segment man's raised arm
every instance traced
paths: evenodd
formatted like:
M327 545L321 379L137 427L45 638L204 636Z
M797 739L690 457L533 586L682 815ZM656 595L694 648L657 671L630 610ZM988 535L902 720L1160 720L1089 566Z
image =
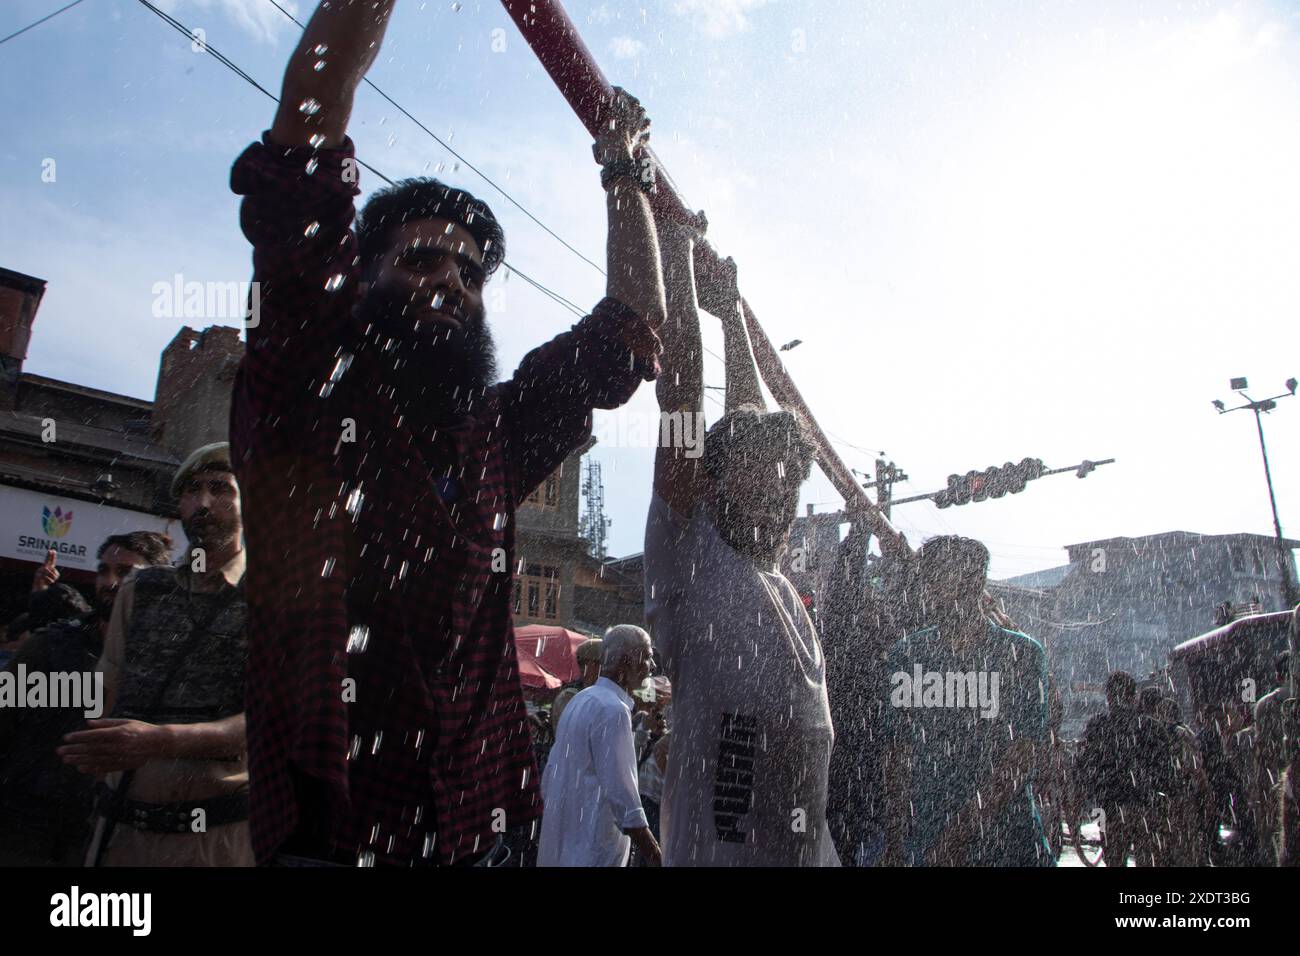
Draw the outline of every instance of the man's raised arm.
M662 359L663 371L656 383L656 395L662 415L682 416L675 433L682 436L690 429L699 431L695 424L703 419L703 389L702 346L693 272L691 230L675 223L664 223L658 235L663 271L667 316L659 331L664 349ZM697 469L699 457L687 457L686 450L663 441L665 430L661 428L655 459L654 492L679 514L690 515L698 495L698 485L703 480Z
M665 315L665 298L656 238L655 222L648 201L641 188L642 164L636 160L636 152L648 142L650 122L637 99L616 86L613 100L603 111L601 129L593 146L593 154L605 171L604 178L607 183L607 295L633 310L654 330L661 326Z
M766 412L767 406L763 397L757 368L742 311L743 304L738 303L738 308L721 315L723 325L726 363L726 377L725 408L729 412L744 406L754 406Z
M274 142L287 147L311 145L332 149L341 145L345 136L356 90L377 55L395 0L335 0L320 5L309 22L289 62L282 87L281 100L270 134Z
M746 311L746 306L738 290L737 269L734 259L728 258L720 262L720 267L710 279L698 287L698 304L721 321L724 333L725 367L726 380L725 409L729 412L744 406L752 406L766 411L767 407L762 393L757 365L746 326L746 320L752 318Z
M634 157L649 137L649 121L636 98L615 87L613 101L604 105L601 126L592 149L594 158L603 168L599 180L607 195L607 295L585 320L527 355L502 391L518 492L521 500L591 432L590 413L594 408L613 409L628 401L641 382L657 377L660 341L655 332L662 326L665 308L655 224L642 188L641 166Z

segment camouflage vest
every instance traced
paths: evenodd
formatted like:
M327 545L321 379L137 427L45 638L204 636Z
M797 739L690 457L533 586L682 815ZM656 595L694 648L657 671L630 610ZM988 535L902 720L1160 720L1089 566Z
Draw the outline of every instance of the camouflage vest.
M125 655L112 716L161 723L183 724L216 721L244 711L245 668L247 659L246 606L242 581L238 587L225 586L217 593L190 593L185 580L172 567L153 567L135 571L132 617L125 639ZM203 635L194 635L196 625L204 628Z

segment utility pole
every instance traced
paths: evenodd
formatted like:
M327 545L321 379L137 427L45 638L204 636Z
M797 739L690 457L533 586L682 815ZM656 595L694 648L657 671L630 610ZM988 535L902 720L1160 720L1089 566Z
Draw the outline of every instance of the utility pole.
M861 484L862 489L877 488L877 498L876 505L887 521L890 517L892 498L892 487L894 483L908 480L909 476L892 462L884 459L884 451L875 461L875 479L866 481ZM862 472L852 469L852 474L862 477L869 477Z
M889 519L891 515L892 487L894 483L908 480L908 476L891 461L887 462L882 458L876 458L875 463L875 481L864 485L864 489L874 486L877 490L877 506L885 517Z
M1228 410L1222 401L1214 400L1213 404L1220 414L1246 409L1252 410L1256 418L1257 428L1273 519L1279 569L1281 574L1284 608L1289 610L1297 604L1296 588L1291 575L1292 558L1286 547L1280 523L1260 415L1276 409L1276 399L1295 396L1298 382L1296 378L1288 379L1285 384L1288 391L1264 400L1253 400L1243 391L1249 386L1245 377L1230 379L1230 387L1246 399L1247 403Z

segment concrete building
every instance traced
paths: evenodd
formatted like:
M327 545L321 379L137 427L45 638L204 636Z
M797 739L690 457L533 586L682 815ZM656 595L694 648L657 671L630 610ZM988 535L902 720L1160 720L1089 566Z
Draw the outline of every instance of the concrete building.
M1050 671L1066 703L1065 733L1078 732L1088 717L1104 708L1104 682L1111 671L1125 670L1140 680L1166 666L1169 651L1182 642L1212 629L1219 622L1221 604L1256 605L1261 611L1281 610L1281 581L1274 537L1254 534L1207 535L1176 531L1135 538L1120 537L1067 545L1071 564L991 584L1018 626L1047 645ZM1300 541L1287 540L1287 548L1300 548Z

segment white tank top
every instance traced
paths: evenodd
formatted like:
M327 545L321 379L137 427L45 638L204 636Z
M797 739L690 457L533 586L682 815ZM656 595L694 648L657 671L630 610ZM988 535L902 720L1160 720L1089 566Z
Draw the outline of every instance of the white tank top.
M805 607L791 583L776 571L762 571L722 541L703 506L687 522L655 495L649 513L645 550L647 617L657 653L672 683L674 716L661 811L663 863L670 866L839 865L825 818L828 766L833 737L821 647Z

